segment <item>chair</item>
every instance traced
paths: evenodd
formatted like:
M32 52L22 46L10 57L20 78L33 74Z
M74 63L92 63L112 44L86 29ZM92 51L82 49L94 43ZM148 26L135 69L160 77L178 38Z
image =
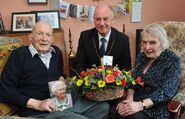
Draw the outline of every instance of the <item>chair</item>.
M179 119L182 114L184 115L183 112L185 104L185 22L171 21L162 21L160 22L156 22L151 24L160 24L167 32L168 38L170 42L170 47L181 59L181 66L180 83L179 88L177 93L173 98L171 102L170 102L168 106L168 110L170 111L170 119L177 119L177 116ZM140 40L140 36L138 32L141 32L141 29L137 29L139 30L136 30L136 39L137 41L136 44L138 50ZM137 52L138 54L138 51Z
M1 74L1 73L6 62L11 52L12 51L17 48L23 45L23 44L22 40L16 38L6 37L0 36L0 76ZM14 108L11 106L0 102L0 116L5 115L9 115L13 114L14 110L13 112Z

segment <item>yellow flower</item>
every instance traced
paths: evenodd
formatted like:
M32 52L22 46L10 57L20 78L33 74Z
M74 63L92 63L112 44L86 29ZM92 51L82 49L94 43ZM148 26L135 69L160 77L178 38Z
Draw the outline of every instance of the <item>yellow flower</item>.
M72 79L72 80L76 80L77 76L73 76Z
M136 85L136 83L134 79L132 82L133 85Z
M86 81L87 81L89 77L87 76L83 79Z
M98 70L99 73L103 71L102 70L100 67Z
M129 71L125 71L123 72L127 75L129 75Z
M96 83L98 83L98 87L101 88L105 87L105 83L106 85L105 81L101 80L100 80Z
M84 80L80 79L77 81L77 86L80 87L82 85L83 81Z
M85 80L85 86L90 86L91 84L89 80Z
M116 86L117 84L118 86L122 84L121 80L117 80L117 78L115 82L116 82Z
M106 70L106 74L110 75L111 73L112 75L112 71L110 70Z

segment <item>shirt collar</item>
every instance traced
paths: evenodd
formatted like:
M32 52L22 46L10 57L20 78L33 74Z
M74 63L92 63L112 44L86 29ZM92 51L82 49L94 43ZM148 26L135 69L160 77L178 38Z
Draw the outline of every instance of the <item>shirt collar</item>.
M28 47L30 52L33 58L36 54L40 54L31 43L29 46L30 47ZM54 48L52 47L50 47L49 51L47 53L55 52L54 53L56 52Z
M98 34L99 42L101 38L105 38L108 43L110 37L111 31L111 29L105 37L100 35L98 32Z

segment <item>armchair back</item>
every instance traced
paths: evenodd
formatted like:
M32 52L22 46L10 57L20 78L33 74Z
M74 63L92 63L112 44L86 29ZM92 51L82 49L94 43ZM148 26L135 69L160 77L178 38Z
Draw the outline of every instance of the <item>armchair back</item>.
M6 62L11 52L15 49L23 45L23 44L22 40L15 38L0 36L0 75Z

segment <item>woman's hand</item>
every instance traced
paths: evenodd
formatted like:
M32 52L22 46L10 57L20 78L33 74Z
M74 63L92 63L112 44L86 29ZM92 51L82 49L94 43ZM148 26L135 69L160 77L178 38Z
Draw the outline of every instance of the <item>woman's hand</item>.
M120 115L124 116L124 117L135 113L138 112L143 109L141 102L137 102L126 100L124 100L118 104L116 109Z

